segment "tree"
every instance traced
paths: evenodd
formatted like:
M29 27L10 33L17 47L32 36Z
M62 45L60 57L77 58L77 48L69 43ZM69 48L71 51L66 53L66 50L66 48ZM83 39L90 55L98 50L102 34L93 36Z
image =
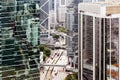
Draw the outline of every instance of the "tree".
M65 27L59 27L58 30L60 32L66 33L67 31Z
M43 53L43 61L45 61L46 57L45 53L44 55Z
M44 45L40 45L40 51L44 51L45 47Z
M53 34L53 38L58 39L59 37L59 35L55 34Z
M64 79L67 80L72 80L71 74L70 74Z
M47 48L45 48L43 52L47 57L49 57L51 53L51 51Z
M56 48L53 46L49 47L53 50Z
M65 79L66 80L78 80L77 77L78 79L78 74L74 72L73 74L69 74Z

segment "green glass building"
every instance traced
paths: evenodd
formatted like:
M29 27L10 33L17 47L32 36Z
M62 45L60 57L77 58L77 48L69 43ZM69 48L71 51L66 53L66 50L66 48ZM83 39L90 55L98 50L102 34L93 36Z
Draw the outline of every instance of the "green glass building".
M40 7L39 6L39 1L41 0L0 0L0 80L39 80L40 75L39 70L39 49L39 29L40 25L39 18L39 12Z

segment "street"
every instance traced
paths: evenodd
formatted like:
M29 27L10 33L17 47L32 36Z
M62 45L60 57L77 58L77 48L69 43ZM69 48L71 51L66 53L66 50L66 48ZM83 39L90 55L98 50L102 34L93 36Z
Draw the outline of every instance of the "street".
M64 78L69 74L65 72L65 67L54 67L54 69L52 73L53 77L53 79L51 80L64 80ZM59 60L56 64L61 65L67 65L68 64L67 53L68 52L64 51L64 55L63 53ZM56 72L55 71L57 71L57 75Z
M44 66L44 69L40 71L40 80L64 80L64 79L68 74L69 73L65 72L65 67L67 66L68 62L67 51L64 49L57 49L53 50L51 55L50 56L47 60L45 64L51 64L48 66ZM63 39L61 37L58 42L54 43L56 44L63 45L64 43ZM60 65L66 65L64 67Z

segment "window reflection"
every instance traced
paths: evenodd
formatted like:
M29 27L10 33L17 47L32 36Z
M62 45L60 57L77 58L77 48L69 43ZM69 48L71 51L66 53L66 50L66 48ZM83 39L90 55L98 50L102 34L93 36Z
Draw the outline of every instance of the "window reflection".
M119 24L118 19L111 19L111 25L110 23L111 27L111 30L109 26L108 32L111 32L111 35L109 34L106 35L110 37L107 37L107 44L106 42L107 46L107 61L106 59L107 63L106 66L107 64L107 76L110 77L111 75L111 78L117 80L118 78L119 73L118 75L119 72L118 67L119 69L119 44L118 46L119 42L119 34L118 36L119 30L118 32L119 28Z

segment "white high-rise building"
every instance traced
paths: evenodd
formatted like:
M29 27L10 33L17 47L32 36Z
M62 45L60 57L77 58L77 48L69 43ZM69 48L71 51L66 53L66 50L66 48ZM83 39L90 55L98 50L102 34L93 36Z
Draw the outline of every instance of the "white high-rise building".
M51 30L54 29L55 29L56 23L56 16L55 18L56 15L54 11L55 10L50 10L50 15L49 13L50 17L50 26Z
M66 10L66 6L65 5L63 6L59 6L58 11L58 19L59 23L63 26L65 26L65 18Z
M58 13L58 22L60 25L65 26L65 20L66 8L66 0L59 0Z
M65 22L65 26L68 32L67 31L67 35L70 35L66 37L67 51L68 56L70 60L70 62L69 60L70 64L72 64L72 67L77 68L78 67L78 63L75 62L77 62L76 58L77 59L76 57L78 57L78 4L81 3L92 2L92 0L69 0L65 1L67 2L66 6L67 6L66 18Z
M78 20L79 18L79 34L78 32L79 38L79 59L79 79L77 80L120 80L120 41L120 6L118 2L117 3L111 2L113 3L80 3L78 9L79 15Z
M62 6L66 5L66 0L59 0L60 4L60 6Z

